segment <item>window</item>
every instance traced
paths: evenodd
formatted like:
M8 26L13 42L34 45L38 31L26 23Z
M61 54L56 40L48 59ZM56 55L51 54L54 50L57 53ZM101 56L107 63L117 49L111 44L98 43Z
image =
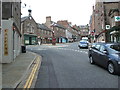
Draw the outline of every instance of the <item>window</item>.
M27 32L29 32L30 28L29 29L30 23L28 23L27 26Z
M96 44L94 43L90 46L93 48L94 48Z
M101 53L102 52L106 50L104 46L102 45L100 48Z
M98 51L100 47L100 46L98 43L95 47Z
M116 51L120 51L120 45L111 45L110 48Z

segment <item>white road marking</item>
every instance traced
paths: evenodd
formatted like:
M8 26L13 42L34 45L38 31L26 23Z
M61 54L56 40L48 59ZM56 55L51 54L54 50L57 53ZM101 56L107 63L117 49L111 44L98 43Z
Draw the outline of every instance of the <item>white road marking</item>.
M56 50L67 50L76 52L88 54L88 52L86 51L82 51L73 49L61 48L56 48Z

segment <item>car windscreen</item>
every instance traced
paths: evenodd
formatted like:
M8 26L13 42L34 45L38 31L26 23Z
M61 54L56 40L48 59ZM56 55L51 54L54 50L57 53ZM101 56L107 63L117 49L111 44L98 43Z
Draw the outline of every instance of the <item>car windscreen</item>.
M114 53L120 53L120 45L111 45L110 48L113 54Z
M80 41L81 44L87 44L89 42L85 41Z

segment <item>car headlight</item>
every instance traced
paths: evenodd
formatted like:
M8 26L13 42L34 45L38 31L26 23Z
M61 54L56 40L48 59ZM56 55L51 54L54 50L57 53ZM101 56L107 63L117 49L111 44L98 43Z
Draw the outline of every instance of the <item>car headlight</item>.
M120 61L118 61L118 64L120 64Z

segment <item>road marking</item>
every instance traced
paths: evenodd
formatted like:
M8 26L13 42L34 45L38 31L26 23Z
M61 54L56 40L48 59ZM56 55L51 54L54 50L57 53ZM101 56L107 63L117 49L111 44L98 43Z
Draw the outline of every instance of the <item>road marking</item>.
M48 48L53 48L64 47L68 47L68 45L61 45L63 46L60 45L58 46L48 46Z
M62 50L68 50L72 51L77 52L88 54L88 52L86 51L81 51L77 49L78 50L73 49L61 48L57 48L55 49Z
M41 49L43 48L39 49L36 50L47 50L45 49Z
M37 59L35 63L36 63L33 68L31 72L29 77L28 78L26 82L23 90L27 89L25 88L30 88L32 84L36 71L38 68L40 62L40 58L41 57L37 56Z

